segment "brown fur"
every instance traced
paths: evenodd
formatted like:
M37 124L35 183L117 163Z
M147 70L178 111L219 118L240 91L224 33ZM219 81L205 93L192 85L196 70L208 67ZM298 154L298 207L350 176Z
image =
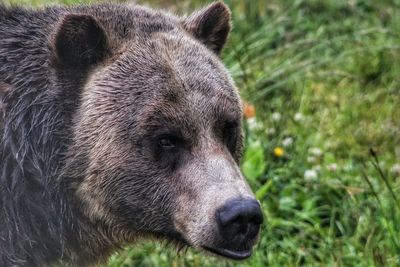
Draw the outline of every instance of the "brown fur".
M0 5L0 34L7 37L0 41L0 63L7 64L7 68L0 68L0 93L4 95L4 130L0 128L4 141L0 150L2 181L16 180L18 194L12 194L14 187L3 191L6 201L0 202L7 213L0 220L0 246L0 265L8 266L20 261L24 265L42 265L62 260L73 265L86 265L105 260L110 253L142 237L154 237L201 249L220 246L223 242L218 230L215 214L218 209L231 199L254 198L238 167L242 146L242 106L238 92L228 72L219 59L219 54L227 39L230 28L230 10L221 2L217 2L189 16L181 18L167 13L136 6L112 4L81 6L71 8L55 7L35 12L7 9ZM25 218L14 218L13 211L17 210L15 196L24 196L21 200L30 211ZM25 53L3 40L12 40L17 36L22 39L17 43L26 45ZM253 238L231 249L250 250L257 238ZM20 232L6 223L14 219L28 230ZM43 230L30 231L28 227L38 221ZM29 246L22 242L28 239L35 241ZM31 183L29 192L24 189L25 183ZM14 89L7 93L8 83ZM17 233L26 238L17 239Z

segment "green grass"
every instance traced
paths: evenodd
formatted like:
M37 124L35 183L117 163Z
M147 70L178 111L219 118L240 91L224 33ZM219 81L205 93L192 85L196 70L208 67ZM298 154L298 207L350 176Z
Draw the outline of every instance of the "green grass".
M239 263L208 257L190 249L177 255L174 249L149 241L144 241L113 256L109 262L109 266L361 266L400 266L400 174L390 170L400 159L400 1L344 0L245 1L227 0L227 4L233 9L234 29L223 57L246 101L255 105L257 116L246 124L246 139L247 147L242 167L263 208L266 220L259 243L252 258ZM186 13L208 1L150 1L152 6L164 6ZM51 2L43 0L22 0L23 4L38 5ZM285 154L281 157L273 156L275 147L282 147ZM71 5L74 0L60 1Z

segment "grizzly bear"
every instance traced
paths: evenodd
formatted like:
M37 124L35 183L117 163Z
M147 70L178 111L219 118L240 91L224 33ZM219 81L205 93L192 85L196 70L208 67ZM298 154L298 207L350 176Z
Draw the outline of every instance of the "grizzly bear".
M243 259L249 257L256 242L263 219L260 208L238 167L242 148L242 109L238 92L228 72L218 57L230 31L230 10L221 2L215 2L189 16L180 17L167 13L129 4L105 4L70 7L53 6L37 10L0 5L0 266L45 266L56 264L83 266L105 261L110 254L140 238L155 238L233 259Z

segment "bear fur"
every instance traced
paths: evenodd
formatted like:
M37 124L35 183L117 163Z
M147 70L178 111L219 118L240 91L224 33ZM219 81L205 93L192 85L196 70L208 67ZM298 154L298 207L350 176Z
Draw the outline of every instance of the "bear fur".
M241 149L241 104L236 88L218 57L230 30L230 12L223 3L219 2L184 18L138 6L118 4L105 4L71 7L54 6L36 10L0 5L0 266L45 266L60 262L76 266L89 265L104 261L111 253L141 237L154 237L169 240L179 244L200 247L200 242L211 242L213 231L209 229L210 221L202 219L213 204L204 203L217 191L222 192L213 202L222 203L226 198L252 195L237 167ZM167 136L160 139L162 149L153 145L154 134L163 136L162 127L170 129ZM207 177L212 180L220 179L222 187L210 185L210 190L203 191L211 182L203 181L195 175ZM170 152L182 141L182 153ZM222 128L214 131L209 125L214 123ZM245 246L252 246L255 242L249 241ZM171 137L170 131L180 132ZM193 222L187 219L193 215Z

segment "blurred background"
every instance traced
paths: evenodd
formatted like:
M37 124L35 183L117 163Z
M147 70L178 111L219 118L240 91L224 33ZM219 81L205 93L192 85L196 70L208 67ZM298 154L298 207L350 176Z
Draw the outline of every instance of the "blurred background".
M242 169L257 197L261 201L266 220L259 243L250 259L239 263L205 256L191 249L177 253L174 248L151 241L144 241L113 256L107 266L307 266L400 266L400 27L400 0L241 0L224 0L233 11L233 32L222 56L241 91L245 103L246 148L242 162ZM165 8L180 14L187 14L211 1L146 0L137 2L156 8ZM75 4L96 1L59 0L14 0L5 2L37 7L52 4Z

